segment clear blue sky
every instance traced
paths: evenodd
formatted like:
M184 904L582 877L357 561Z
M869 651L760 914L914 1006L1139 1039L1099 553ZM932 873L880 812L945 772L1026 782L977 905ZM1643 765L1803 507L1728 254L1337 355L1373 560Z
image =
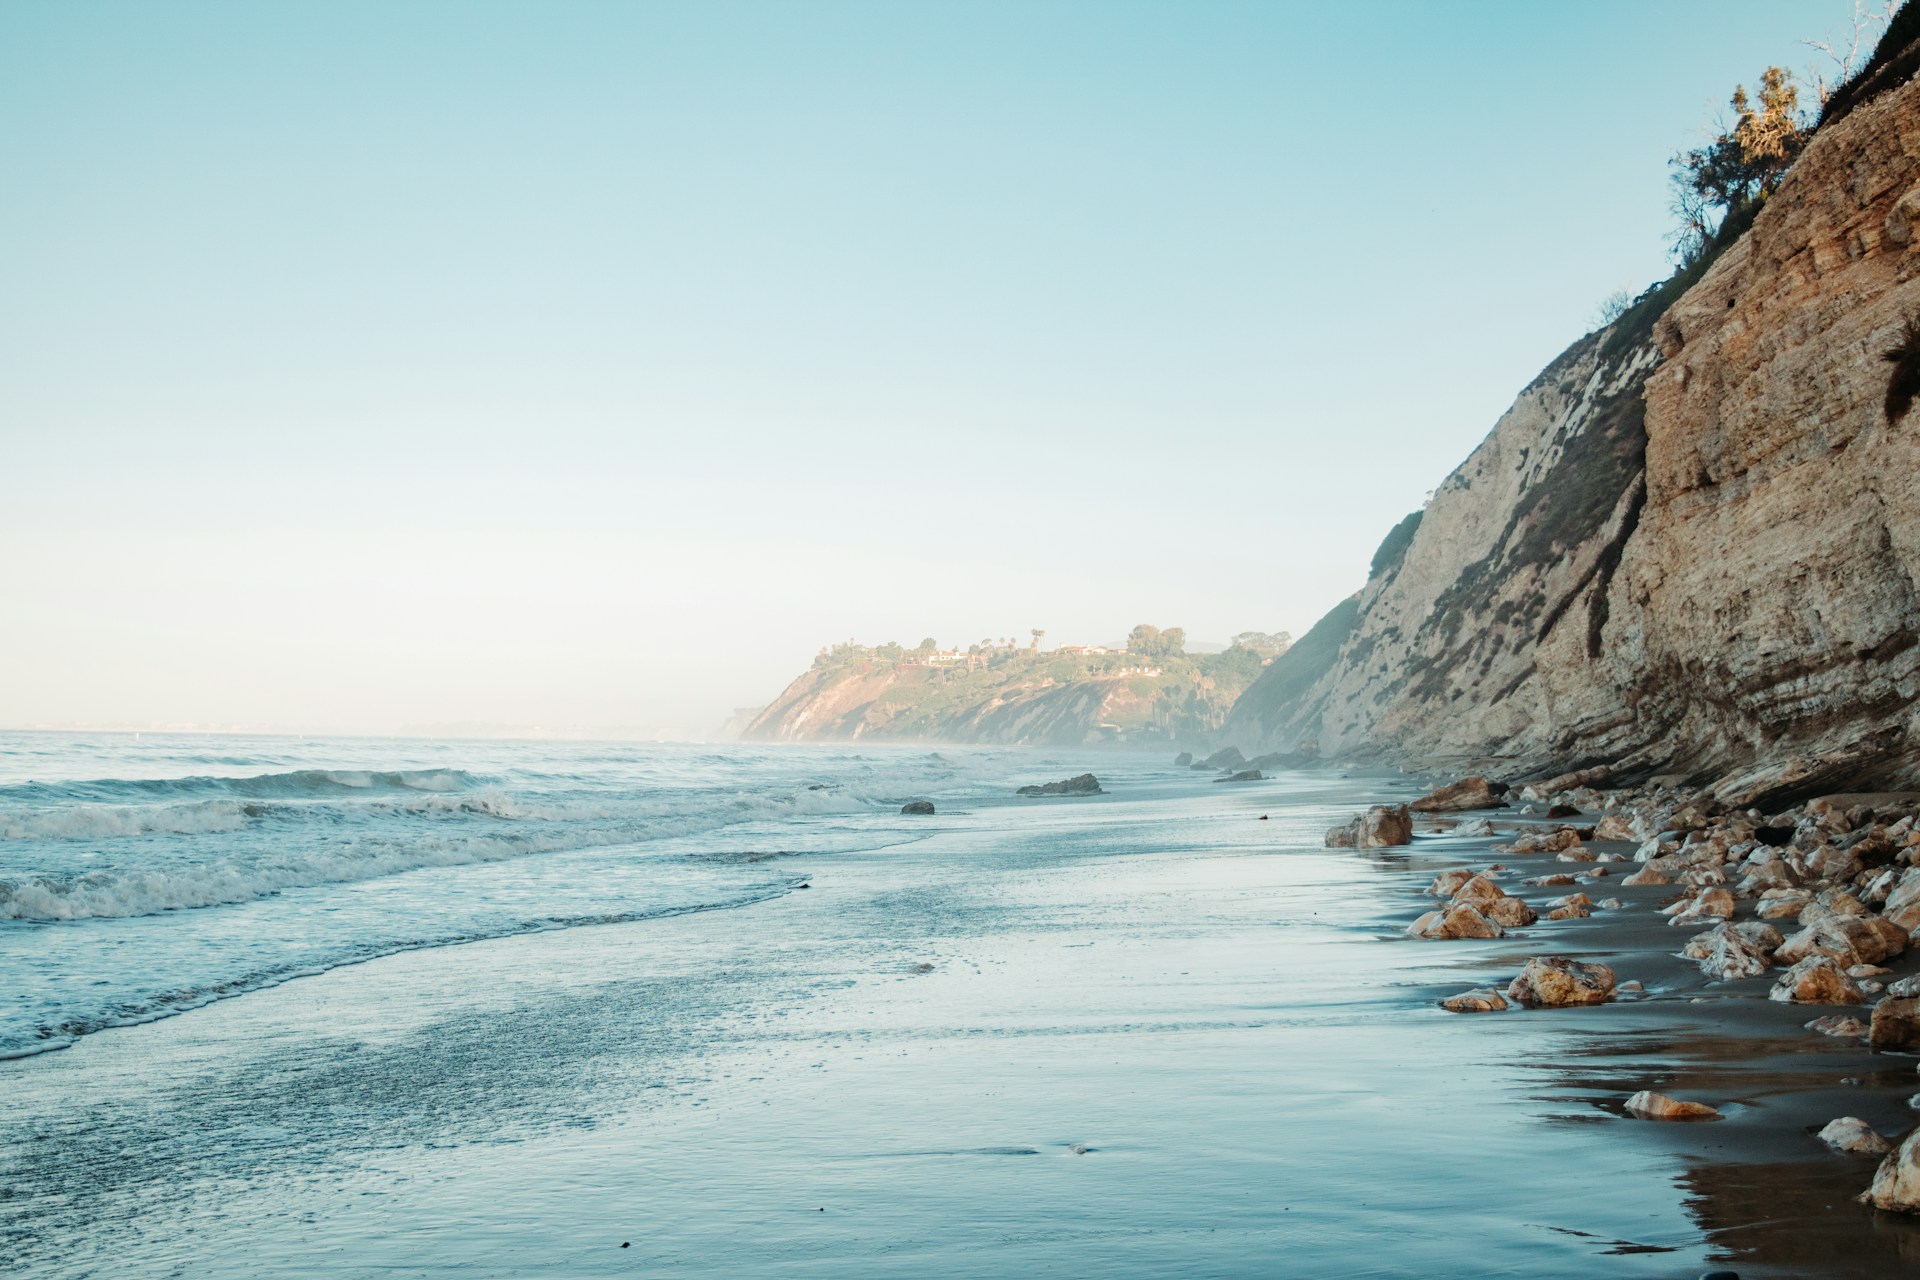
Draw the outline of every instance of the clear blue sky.
M0 9L0 599L0 724L203 721L338 731L460 721L704 733L732 707L766 701L833 638L962 641L1044 626L1053 642L1112 640L1143 619L1200 637L1305 626L1360 583L1378 538L1472 449L1525 381L1588 326L1602 296L1665 274L1666 156L1693 141L1736 81L1814 56L1795 42L1841 24L1842 0L1700 0L1657 3L329 4L13 4Z

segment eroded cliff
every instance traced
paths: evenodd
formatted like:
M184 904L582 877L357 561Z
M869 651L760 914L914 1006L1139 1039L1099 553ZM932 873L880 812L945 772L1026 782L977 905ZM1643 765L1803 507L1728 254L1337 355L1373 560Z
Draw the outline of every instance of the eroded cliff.
M1425 763L1468 757L1500 762L1512 774L1610 762L1623 772L1718 780L1730 799L1847 783L1920 784L1920 600L1920 410L1898 415L1888 389L1920 302L1920 82L1888 87L1820 130L1745 233L1640 338L1628 321L1578 342L1527 388L1484 443L1440 486L1403 556L1350 602L1336 653L1312 670L1304 643L1274 664L1237 704L1225 736L1240 743Z

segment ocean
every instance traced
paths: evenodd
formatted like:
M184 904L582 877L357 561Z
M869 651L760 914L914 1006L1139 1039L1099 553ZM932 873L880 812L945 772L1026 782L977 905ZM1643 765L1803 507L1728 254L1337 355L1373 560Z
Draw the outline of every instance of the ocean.
M1306 772L1237 785L1124 751L509 743L20 733L0 738L0 1185L0 1270L32 1276L818 1276L1687 1275L1729 1257L1764 1276L1781 1215L1732 1209L1700 1127L1635 1125L1617 1114L1627 1085L1721 1051L1640 1005L1475 1019L1441 1013L1434 999L1511 972L1530 947L1515 939L1433 945L1401 936L1429 876L1485 845L1425 832L1411 850L1326 850L1325 828L1411 780ZM1013 789L1090 770L1108 795L1027 800ZM937 804L931 818L898 812L919 797Z

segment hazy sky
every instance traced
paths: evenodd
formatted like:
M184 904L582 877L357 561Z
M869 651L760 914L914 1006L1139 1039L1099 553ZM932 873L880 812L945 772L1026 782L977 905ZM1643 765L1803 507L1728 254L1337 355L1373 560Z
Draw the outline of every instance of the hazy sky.
M734 707L766 702L830 639L962 641L1046 627L1049 643L1113 640L1143 619L1202 638L1307 625L1360 584L1378 539L1478 442L1525 381L1588 326L1603 295L1665 274L1666 156L1693 141L1731 87L1841 21L1843 0L1303 4L152 3L0 6L0 724L209 722L333 732L459 721L705 735Z

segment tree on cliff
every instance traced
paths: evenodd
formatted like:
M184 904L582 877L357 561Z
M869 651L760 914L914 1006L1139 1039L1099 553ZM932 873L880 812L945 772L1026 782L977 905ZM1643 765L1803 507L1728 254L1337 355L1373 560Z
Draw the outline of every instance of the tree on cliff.
M1181 656L1184 652L1185 634L1183 628L1175 627L1163 630L1148 624L1140 624L1130 631L1127 643L1127 652L1138 657L1153 659Z
M1775 65L1763 71L1756 102L1741 84L1729 100L1735 119L1704 146L1683 152L1673 157L1674 211L1680 225L1674 239L1683 262L1694 263L1710 249L1731 220L1743 221L1774 191L1811 134L1798 115L1798 90L1791 73Z

